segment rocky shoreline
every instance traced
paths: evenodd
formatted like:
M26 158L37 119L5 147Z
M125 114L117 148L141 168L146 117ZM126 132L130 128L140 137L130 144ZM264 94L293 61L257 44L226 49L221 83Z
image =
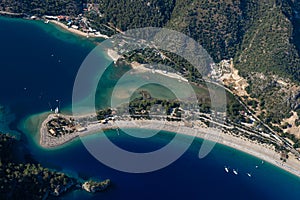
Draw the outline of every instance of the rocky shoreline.
M109 187L111 183L110 179L107 179L103 181L99 181L89 180L83 182L77 179L73 178L71 178L71 180L66 186L58 184L53 191L48 192L48 195L56 196L60 196L65 193L70 192L74 190L84 190L87 192L92 193L99 192L103 191Z

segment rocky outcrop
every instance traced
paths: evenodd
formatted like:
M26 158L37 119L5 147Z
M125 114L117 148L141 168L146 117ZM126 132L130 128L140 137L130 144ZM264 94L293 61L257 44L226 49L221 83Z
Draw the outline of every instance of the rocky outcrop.
M92 193L105 190L110 184L110 179L107 179L107 180L100 182L90 180L83 183L82 185L82 189L87 190L85 191L90 192Z

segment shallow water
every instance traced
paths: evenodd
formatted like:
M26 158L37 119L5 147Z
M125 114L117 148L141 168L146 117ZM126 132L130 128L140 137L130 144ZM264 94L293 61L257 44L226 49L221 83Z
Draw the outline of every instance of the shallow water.
M24 136L24 141L33 157L47 167L63 171L71 175L87 178L94 177L101 179L111 178L113 185L105 192L94 194L89 194L83 191L77 191L66 195L61 199L171 199L208 199L295 199L300 196L300 179L286 172L267 163L261 164L261 160L246 154L222 145L216 145L212 152L203 159L198 159L198 153L202 140L197 138L186 153L174 163L163 169L155 172L143 174L132 174L120 172L110 168L101 163L90 154L79 139L54 150L47 150L38 146L38 124L43 118L39 113L47 112L58 105L57 99L65 112L70 112L73 83L75 79L77 71L85 57L95 45L85 38L77 37L49 24L41 22L4 18L0 17L1 38L0 71L1 76L0 83L1 94L0 104L8 108L14 117L1 120L2 124ZM109 131L105 133L114 143L123 148L135 152L147 152L161 147L168 143L172 137L172 133L164 132L148 139L135 139L123 133L119 135L114 131ZM103 84L99 93L96 97L96 101L101 106L106 106L109 102L108 97L112 90L118 76L124 69L112 67L103 78ZM239 176L224 171L224 165L239 170ZM100 134L85 137L86 140L97 140L105 136ZM148 86L150 90L154 90L156 95L161 94L155 86ZM252 173L252 179L247 176L247 172ZM149 130L137 130L142 133ZM258 169L254 169L256 165L260 165ZM130 88L130 84L123 87Z

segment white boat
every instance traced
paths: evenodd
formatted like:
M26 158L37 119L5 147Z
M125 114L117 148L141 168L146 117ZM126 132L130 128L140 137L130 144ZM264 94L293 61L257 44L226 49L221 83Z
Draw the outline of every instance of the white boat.
M251 177L253 176L249 173L246 174L250 177Z
M229 172L229 171L228 167L225 166L224 168L227 173Z
M233 168L233 173L236 175L238 175L238 171L234 169Z
M59 113L59 109L60 108L56 107L55 112L55 114L58 114Z

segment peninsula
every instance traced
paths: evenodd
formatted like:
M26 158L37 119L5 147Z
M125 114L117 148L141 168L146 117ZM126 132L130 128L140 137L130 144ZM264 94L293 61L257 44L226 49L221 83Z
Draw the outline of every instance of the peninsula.
M300 177L300 159L297 152L288 148L280 137L262 132L256 131L246 126L242 126L232 123L218 121L212 118L211 114L202 112L195 110L188 110L184 107L183 109L177 102L165 102L165 106L169 112L165 115L153 110L151 111L142 105L138 105L135 99L130 106L130 112L126 114L121 112L119 108L101 110L94 114L78 116L72 116L60 114L50 114L42 123L40 129L40 145L46 148L50 148L57 147L73 140L78 137L83 137L88 135L102 132L103 130L116 129L140 128L145 129L160 130L197 137L210 140L242 151L255 156L275 165ZM148 101L155 104L161 100L150 97L145 91L140 91L144 99L144 103ZM214 124L214 127L209 127L209 124Z

